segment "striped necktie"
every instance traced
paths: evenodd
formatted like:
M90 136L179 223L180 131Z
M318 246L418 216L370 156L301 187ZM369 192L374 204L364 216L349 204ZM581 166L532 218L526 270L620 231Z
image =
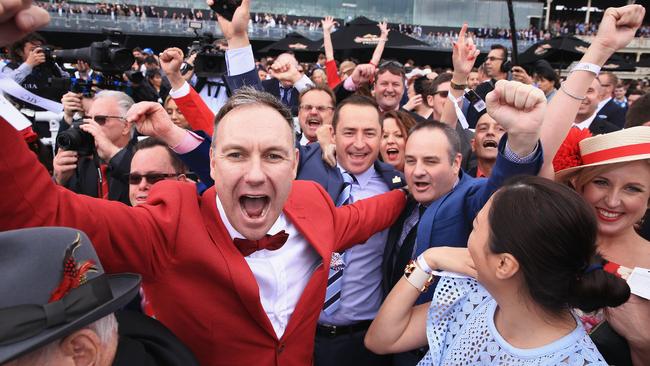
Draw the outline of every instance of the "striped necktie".
M345 267L345 253L333 253L332 255L328 277L325 301L323 309L326 314L329 315L333 314L340 306L340 301L342 281L343 271ZM337 206L346 205L353 202L353 198L351 194L352 184L356 181L355 177L346 171L342 173L344 184L343 189L339 195L336 202Z

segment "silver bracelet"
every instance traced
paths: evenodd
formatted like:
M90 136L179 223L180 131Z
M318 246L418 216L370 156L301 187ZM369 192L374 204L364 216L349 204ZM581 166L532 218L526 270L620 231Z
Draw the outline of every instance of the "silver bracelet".
M579 97L568 92L565 88L563 82L560 87L560 90L568 96L576 100L581 101L585 100L587 96Z

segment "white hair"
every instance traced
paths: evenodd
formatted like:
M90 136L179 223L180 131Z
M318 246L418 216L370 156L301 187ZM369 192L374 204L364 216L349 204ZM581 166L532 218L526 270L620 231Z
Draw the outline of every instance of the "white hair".
M96 94L93 100L96 100L104 98L112 98L116 101L119 108L121 112L121 117L125 117L128 111L134 103L134 101L129 95L125 93L120 91L108 90L102 90Z
M57 366L50 364L59 347L62 339L57 339L44 346L30 352L13 361L9 365L15 366L26 365L51 366ZM102 345L107 346L117 339L118 335L118 324L114 314L110 314L82 328L83 329L89 329L95 333L96 333Z

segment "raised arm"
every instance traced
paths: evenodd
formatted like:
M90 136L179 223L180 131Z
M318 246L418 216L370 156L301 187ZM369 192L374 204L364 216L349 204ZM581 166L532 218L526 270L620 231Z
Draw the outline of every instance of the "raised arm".
M541 137L544 147L544 157L545 163L540 175L553 180L554 174L552 161L557 151L566 137L572 125L581 103L589 86L597 75L592 72L580 70L571 72L563 85L550 102L545 115ZM625 47L632 39L640 26L645 14L645 8L639 5L628 5L620 8L608 8L605 12L599 26L597 35L580 62L592 64L601 67L618 50Z
M378 67L380 61L386 44L388 40L388 34L390 30L388 28L388 24L385 22L381 22L377 24L380 29L380 37L369 64L375 65L375 67Z
M467 78L473 67L477 57L480 52L475 46L471 37L466 37L468 25L464 24L460 31L458 40L453 45L452 57L453 67L452 83L459 85L467 85ZM441 118L441 122L446 124L455 129L458 119L453 102L450 99L446 100ZM449 92L456 100L463 96L464 91L450 88Z
M336 22L331 16L327 16L322 20L321 20L323 32L323 44L324 44L326 60L330 61L334 60L334 50L331 38L331 32Z

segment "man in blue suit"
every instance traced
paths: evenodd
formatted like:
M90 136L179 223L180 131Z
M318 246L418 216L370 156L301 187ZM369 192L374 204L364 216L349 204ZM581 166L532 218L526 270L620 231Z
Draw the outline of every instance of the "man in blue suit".
M509 177L521 174L537 174L542 165L543 155L539 139L540 128L546 103L544 95L540 90L512 81L498 81L495 90L486 97L488 112L507 132L501 139L496 163L489 178L472 178L460 168L461 159L459 138L455 130L446 125L431 121L418 124L409 134L405 151L405 177L412 195L404 211L390 230L383 260L383 288L386 295L403 274L406 264L431 246L466 246L474 218L489 198ZM423 355L417 351L394 355L393 365L415 365ZM429 290L418 299L418 303L429 301L435 291Z

